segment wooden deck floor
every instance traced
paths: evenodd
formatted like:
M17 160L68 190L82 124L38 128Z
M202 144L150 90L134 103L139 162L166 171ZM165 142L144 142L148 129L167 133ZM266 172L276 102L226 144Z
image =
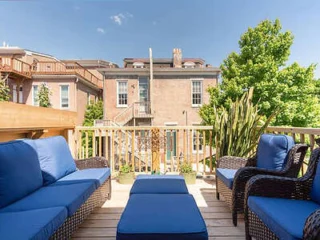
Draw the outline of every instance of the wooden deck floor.
M242 217L238 220L238 227L233 227L230 211L225 203L216 199L215 196L215 185L214 181L197 179L196 185L189 185L188 187L190 192L194 197L205 221L207 226L210 240L218 240L245 239L244 224ZM112 183L113 191L112 199L104 204L102 208L98 209L88 217L78 230L74 233L73 238L75 240L87 240L91 239L96 240L104 239L107 240L116 239L116 228L122 212L127 202L131 185L121 185L114 181Z

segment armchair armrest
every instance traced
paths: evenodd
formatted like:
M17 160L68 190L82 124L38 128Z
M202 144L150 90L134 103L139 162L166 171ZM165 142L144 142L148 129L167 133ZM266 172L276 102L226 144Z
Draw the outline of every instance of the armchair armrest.
M231 156L224 156L220 158L219 159L217 162L217 168L236 169L238 169L247 166L255 166L255 158L246 158Z
M81 169L94 168L101 168L110 167L109 162L108 160L103 157L94 157L90 158L84 159L75 160L75 161L77 168Z
M311 214L306 220L303 232L303 239L309 240L314 239L319 239L320 237L320 210L317 210Z
M310 200L310 194L312 182L313 179L304 177L298 179L296 178L281 177L277 176L265 175L258 175L251 178L248 182L246 186L245 200L246 202L249 196L259 196L281 198L295 199L306 200Z

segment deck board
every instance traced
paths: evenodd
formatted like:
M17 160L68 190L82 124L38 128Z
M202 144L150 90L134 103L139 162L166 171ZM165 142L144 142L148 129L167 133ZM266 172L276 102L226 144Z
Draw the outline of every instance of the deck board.
M189 191L194 197L205 221L207 226L209 236L209 240L222 240L245 239L245 230L243 216L240 215L238 222L238 226L234 227L232 223L232 219L230 211L225 203L216 199L215 196L215 186L214 181L197 179L197 184L188 186ZM112 199L104 204L102 208L97 209L90 215L73 235L73 240L87 240L91 239L96 240L112 240L116 239L116 227L129 197L129 191L132 185L121 185L114 181L112 183Z

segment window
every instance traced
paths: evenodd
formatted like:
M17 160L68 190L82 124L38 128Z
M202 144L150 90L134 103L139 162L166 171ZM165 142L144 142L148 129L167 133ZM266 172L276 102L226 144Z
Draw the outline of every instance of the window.
M117 99L117 106L119 107L124 106L126 107L128 103L127 85L127 81L118 81L118 85L117 92L118 90Z
M32 88L32 105L35 106L39 106L38 95L38 85L33 85Z
M192 81L192 106L200 106L202 103L202 81Z
M193 130L193 152L197 152L197 146L199 151L199 152L203 152L203 137L202 133L196 130Z
M60 88L60 108L63 109L68 109L69 107L69 85L61 85Z
M13 85L13 102L18 103L23 103L23 87L21 86L19 87L18 100L17 97L17 86L15 85Z

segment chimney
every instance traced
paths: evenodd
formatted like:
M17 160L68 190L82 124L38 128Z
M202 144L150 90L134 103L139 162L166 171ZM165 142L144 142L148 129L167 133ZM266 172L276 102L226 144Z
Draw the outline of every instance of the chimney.
M177 48L174 48L173 51L173 67L176 68L182 68L182 53L181 49Z

